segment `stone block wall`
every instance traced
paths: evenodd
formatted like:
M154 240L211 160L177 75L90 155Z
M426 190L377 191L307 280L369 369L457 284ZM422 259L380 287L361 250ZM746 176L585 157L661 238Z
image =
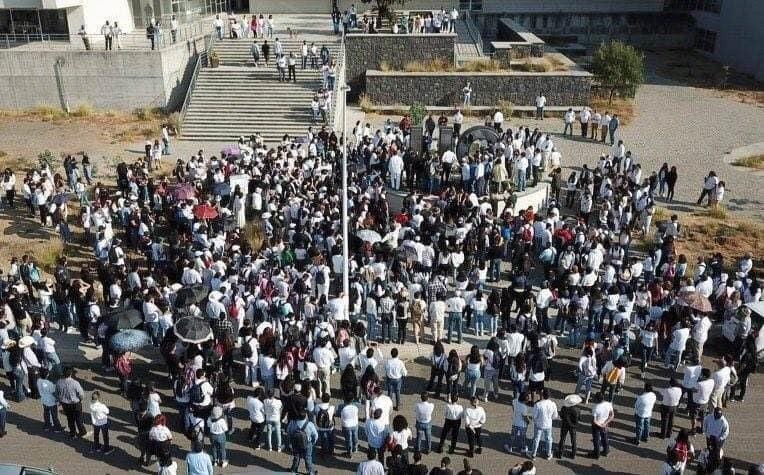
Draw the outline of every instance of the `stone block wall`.
M592 78L591 74L581 71L572 71L564 73L489 72L483 73L415 73L368 71L366 75L366 93L374 104L387 105L421 103L427 106L451 107L462 102L461 91L469 80L473 89L472 98L472 106L494 106L501 100L507 100L518 106L533 106L538 92L543 92L547 99L547 106L576 106L587 105L590 101Z
M355 99L365 90L365 75L368 70L377 70L384 61L393 69L401 70L410 61L423 61L437 59L444 60L449 64L454 64L454 46L456 35L452 34L422 35L388 34L348 34L345 39L346 45L346 74L347 82L351 87L350 98Z

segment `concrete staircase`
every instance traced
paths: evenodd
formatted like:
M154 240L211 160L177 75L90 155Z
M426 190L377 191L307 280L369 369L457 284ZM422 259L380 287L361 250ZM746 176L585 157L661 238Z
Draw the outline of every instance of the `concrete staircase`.
M483 50L479 31L475 26L471 18L464 19L460 17L455 24L455 32L457 36L455 44L455 51L456 61L459 65L473 61L486 59Z
M312 120L310 105L313 95L322 85L320 70L301 69L300 58L300 49L302 38L288 39L286 34L280 36L286 55L293 51L297 58L296 83L279 83L272 40L267 41L271 46L269 65L265 67L261 56L260 67L254 68L250 53L253 39L227 40L215 43L214 48L220 58L220 68L202 68L199 72L182 127L183 140L206 141L230 141L259 132L267 144L279 143L285 133L293 137L304 135ZM339 41L331 35L305 37L308 45L314 40L320 51L322 44L326 44L335 59L339 48ZM257 44L262 45L264 40L259 39Z

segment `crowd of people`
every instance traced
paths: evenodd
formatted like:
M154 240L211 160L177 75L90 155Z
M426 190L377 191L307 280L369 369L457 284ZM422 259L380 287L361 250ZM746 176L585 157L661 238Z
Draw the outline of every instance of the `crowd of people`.
M268 145L256 134L217 154L199 153L176 160L171 176L161 176L150 155L118 165L115 185L84 172L85 184L68 157L63 174L46 161L27 171L22 191L30 215L57 226L73 221L70 193L80 197L81 242L94 253L76 272L64 254L47 277L28 254L12 260L0 283L0 350L12 397L0 391L0 436L5 434L6 412L30 395L43 405L45 429L86 438L82 404L89 402L94 450L110 454L109 411L96 391L86 396L72 367L61 362L56 350L57 336L72 331L101 348L103 370L119 376L118 390L130 402L142 465L156 459L158 474L176 473L173 431L192 440L192 450L185 456L189 474L207 474L228 464L227 441L238 423L232 409L243 403L249 416L247 437L253 448L292 453L292 473L303 463L312 474L316 457L350 456L364 445L369 458L357 468L362 475L428 473L421 457L431 451L455 453L463 425L467 444L464 473L477 473L468 460L483 449L482 430L488 416L482 404L492 399L512 410L504 449L530 458L509 472L535 474L534 457L581 456L576 434L581 431L583 406L591 404L592 458L609 455L609 427L617 415L613 401L635 399L634 445L649 440L652 414L661 413L661 437L668 440L663 474L682 473L693 459L704 473L731 473L723 447L735 431L723 414L727 402L742 401L759 356L760 338L747 304L760 301L762 291L749 253L732 263L717 255L699 258L692 269L675 247L682 230L678 215L663 223L650 222L663 188L658 172L643 177L640 161L620 140L596 163L562 180L562 158L548 132L498 123L499 140L489 144L456 135L468 144L466 156L428 146L434 139L434 117L426 120L423 150L410 148L410 116L376 130L358 124L346 142L327 129ZM114 340L137 326L146 332L146 344L158 347L173 392L170 398L158 392L157 378L142 378L129 350L118 349ZM411 345L429 345L430 379L417 396L402 395L411 367L399 354ZM550 175L552 198L545 209L514 209L512 195ZM575 391L555 403L549 386L570 376L557 354L562 345L577 355ZM730 329L732 341L710 368L706 343L714 321ZM341 154L349 155L348 235L342 235ZM644 384L640 395L626 390L627 368L638 359ZM4 171L5 206L14 208L15 172ZM690 426L674 430L675 415L684 402ZM637 252L631 242L638 235L651 244L648 252ZM449 456L429 473L451 473ZM476 336L466 355L458 350L469 332ZM412 413L402 411L402 398L418 398ZM444 420L438 442L432 435L436 414ZM669 381L655 388L648 371ZM556 419L561 433L556 448L552 437ZM167 405L179 410L177 420L164 413ZM66 429L59 422L58 405L67 417ZM403 196L395 207L390 189ZM128 309L140 316L122 321ZM340 433L345 447L334 447ZM511 399L501 382L511 385Z

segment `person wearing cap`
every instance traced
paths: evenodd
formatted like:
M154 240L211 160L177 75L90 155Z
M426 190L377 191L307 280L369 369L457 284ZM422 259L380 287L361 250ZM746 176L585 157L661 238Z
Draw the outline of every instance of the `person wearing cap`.
M580 411L577 406L583 401L578 394L572 394L565 397L561 408L559 414L561 422L560 429L560 437L558 447L556 454L556 458L562 458L564 454L564 446L567 435L570 435L571 450L570 455L570 459L575 459L577 447L576 438L577 427L580 420Z

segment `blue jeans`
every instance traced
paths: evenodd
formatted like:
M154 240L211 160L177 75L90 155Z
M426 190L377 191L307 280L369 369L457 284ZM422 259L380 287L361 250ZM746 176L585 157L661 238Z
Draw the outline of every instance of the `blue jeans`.
M651 418L649 417L643 417L635 416L636 428L635 432L637 439L643 441L647 441L649 437L649 433Z
M368 340L375 340L377 335L376 334L377 316L374 314L367 314L368 332Z
M12 374L16 394L16 398L17 402L25 401L26 396L23 385L24 379L24 374L22 369L20 365L13 367Z
M475 396L477 387L477 382L480 377L480 370L478 369L471 370L467 369L465 373L465 389L467 390L469 397Z
M518 171L517 180L516 179L517 190L520 191L525 191L526 185L526 175L525 171Z
M432 444L432 436L431 423L424 423L417 421L416 424L416 447L417 451L422 452L430 452ZM424 442L425 449L423 449L423 444Z
M511 452L516 449L521 453L527 451L527 427L512 426L511 431L509 448Z
M641 371L644 372L646 371L646 368L652 357L655 351L655 347L646 347L642 345L642 352Z
M587 394L591 392L592 383L594 378L591 376L587 376L582 373L578 374L578 379L574 393L578 395L583 388Z
M553 449L552 429L540 429L536 428L534 431L534 437L533 441L532 446L529 450L531 456L535 457L540 443L542 439L546 446L547 453L547 457L551 457Z
M291 469L292 473L297 473L298 469L300 465L300 461L304 459L306 467L307 473L310 474L314 473L312 457L312 446L308 446L304 453L296 453L293 455Z
M318 442L321 446L322 452L326 454L330 454L333 452L334 444L334 436L333 429L318 429Z
M462 343L462 314L458 312L450 312L447 325L447 343L451 344L452 338L452 333L456 331L458 338L457 343Z
M490 269L489 275L492 279L496 280L500 280L501 274L501 265L502 259L492 259Z
M498 331L498 322L499 318L497 315L493 315L487 314L486 316L488 328L488 332L489 332L491 336L496 336L496 335Z
M153 322L146 322L145 324L152 341L152 344L157 348L161 342L160 328L159 321Z
M47 406L43 405L43 412L44 426L46 429L63 430L63 428L61 425L58 414L58 405L51 406Z
M343 428L343 432L345 439L347 452L352 454L357 451L358 447L358 426L354 426L356 427Z
M681 361L682 351L672 350L673 349L668 349L665 354L665 360L664 362L666 366L676 369L679 365Z
M482 312L475 312L473 316L474 321L475 335L482 336L485 326L485 314Z
M402 383L402 378L396 379L386 378L387 388L389 398L394 398L394 402L396 409L400 404L401 391Z
M227 461L226 444L226 433L221 433L219 434L210 434L210 436L212 447L212 453L213 463L222 463L223 461Z
M3 407L4 408L0 408L0 434L5 434L7 409Z
M269 451L273 448L272 443L272 435L275 436L275 448L280 449L282 444L281 433L281 421L266 421L266 447Z
M46 365L49 370L60 365L60 359L56 352L54 350L53 352L45 353Z

